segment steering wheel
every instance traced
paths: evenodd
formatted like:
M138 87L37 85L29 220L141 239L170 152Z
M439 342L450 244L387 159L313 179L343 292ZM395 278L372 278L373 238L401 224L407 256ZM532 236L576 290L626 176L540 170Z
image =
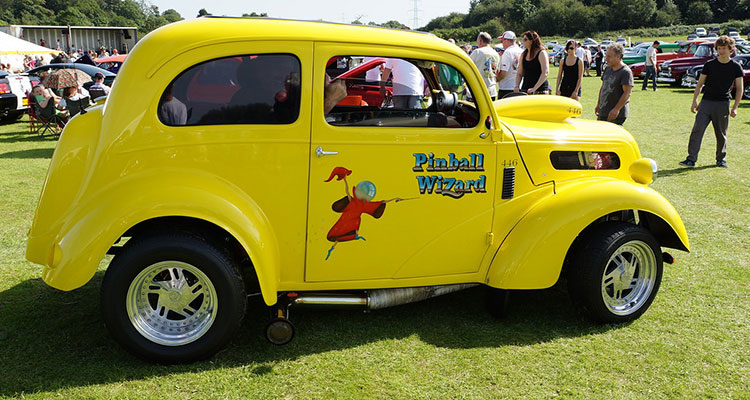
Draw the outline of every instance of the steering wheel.
M456 108L461 114L460 118L460 122L463 127L471 127L475 126L478 122L479 118L479 114L474 103L464 100L458 100Z

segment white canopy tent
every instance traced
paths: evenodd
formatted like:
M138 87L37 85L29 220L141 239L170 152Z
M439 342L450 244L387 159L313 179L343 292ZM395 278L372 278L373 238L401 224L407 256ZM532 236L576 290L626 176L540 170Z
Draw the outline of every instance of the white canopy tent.
M0 32L0 63L11 65L11 71L16 72L22 72L24 56L29 55L33 57L41 56L47 62L51 61L53 50L35 44L15 37L2 32Z

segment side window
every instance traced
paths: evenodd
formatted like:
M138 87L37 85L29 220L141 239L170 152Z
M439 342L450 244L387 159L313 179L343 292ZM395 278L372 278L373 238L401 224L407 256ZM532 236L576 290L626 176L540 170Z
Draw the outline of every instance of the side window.
M227 57L204 62L191 67L180 74L169 84L162 94L158 108L158 117L164 125L175 126L233 124L289 124L297 120L300 107L300 62L296 56L289 54L261 54Z
M330 59L326 66L325 110L327 123L336 126L432 127L449 128L465 128L477 126L479 114L466 81L459 71L449 65L432 61L371 56L338 56Z

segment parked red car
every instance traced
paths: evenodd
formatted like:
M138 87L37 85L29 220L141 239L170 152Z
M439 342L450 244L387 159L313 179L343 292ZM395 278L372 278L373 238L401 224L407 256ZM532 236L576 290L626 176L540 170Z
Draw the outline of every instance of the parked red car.
M680 42L680 48L678 51L670 53L661 53L657 54L657 66L659 71L661 71L662 65L665 62L672 59L689 57L693 56L697 50L700 44L708 42L702 39L697 40L686 41ZM641 79L645 78L645 63L643 62L631 64L630 68L633 74L634 78Z
M712 60L716 55L713 42L700 43L692 57L688 57L670 60L663 63L658 74L657 82L671 83L673 85L680 86L683 77L691 67L704 64L708 61ZM750 50L742 46L737 46L732 55L733 57L738 54L748 54Z

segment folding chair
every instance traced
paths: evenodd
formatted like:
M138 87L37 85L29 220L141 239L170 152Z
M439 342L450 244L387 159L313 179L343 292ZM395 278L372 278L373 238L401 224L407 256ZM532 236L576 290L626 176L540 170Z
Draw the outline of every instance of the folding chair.
M107 95L103 89L93 88L89 88L88 90L90 97L93 101L96 101L103 97L106 97Z
M27 95L27 103L28 107L27 110L29 121L29 133L36 133L42 126L38 126L40 122L36 114L36 106L37 106L35 97L29 92Z
M78 114L85 114L86 112L85 108L90 105L90 97L84 97L77 100L65 99L66 106L69 112L69 118L71 118Z
M65 124L65 120L57 114L55 107L54 101L50 99L46 108L42 108L38 103L35 103L35 112L38 120L42 125L39 131L40 136L44 136L45 132L49 132L55 136L59 137Z

